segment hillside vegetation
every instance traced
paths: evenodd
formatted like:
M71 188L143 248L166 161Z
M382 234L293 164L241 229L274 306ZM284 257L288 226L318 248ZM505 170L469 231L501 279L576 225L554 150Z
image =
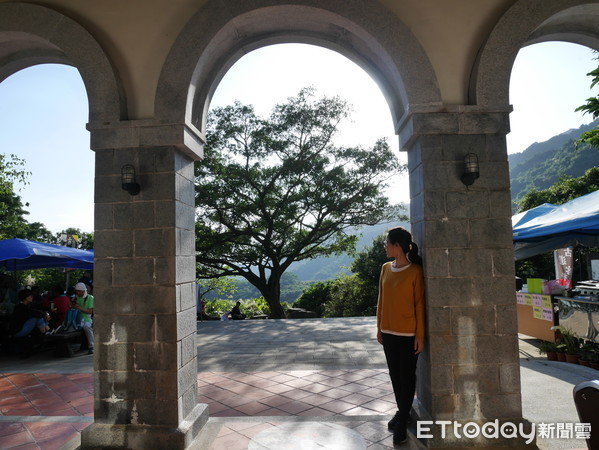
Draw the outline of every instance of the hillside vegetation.
M515 209L515 203L522 199L525 194L532 189L543 190L548 188L558 181L564 175L576 178L582 176L589 168L599 166L599 150L586 144L576 147L576 141L583 132L593 129L599 124L599 118L591 123L558 135L544 142L533 144L522 152L509 155L508 159L510 166L511 194Z

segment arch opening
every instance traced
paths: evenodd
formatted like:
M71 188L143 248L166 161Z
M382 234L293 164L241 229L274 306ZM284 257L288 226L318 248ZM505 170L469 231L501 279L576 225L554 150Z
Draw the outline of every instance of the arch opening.
M276 104L286 104L286 98L296 96L303 87L315 86L316 98L338 96L353 105L352 120L340 124L334 143L338 146L372 148L378 138L385 138L403 165L407 162L407 153L399 153L399 143L394 131L393 124L387 101L379 87L367 73L343 55L325 48L302 44L278 44L255 50L245 55L222 77L210 104L210 108L232 105L237 100L246 105L253 105L259 117L266 117ZM321 271L321 278L312 278L306 261L296 263L288 271L293 271L298 267L300 281L324 281L338 273L351 273L341 267L348 266L351 259L347 254L336 257L322 258L309 264L324 264L328 269ZM406 173L393 175L385 192L392 204L409 202L409 187ZM369 236L360 243L359 248L371 245L372 227L364 233ZM284 299L292 304L297 297ZM262 295L256 291L255 297Z
M599 50L599 4L590 4L583 0L570 0L557 4L545 4L532 12L527 2L520 0L511 7L497 24L478 56L471 79L470 88L470 103L490 107L505 106L509 104L509 87L512 68L517 55L521 48L542 42L559 41L583 45L595 50Z
M330 4L319 8L301 2L291 5L276 1L277 5L251 10L234 2L227 2L227 12L212 10L208 6L191 19L174 44L163 69L157 89L155 115L160 122L182 122L196 130L203 130L210 100L219 82L230 67L246 53L268 45L287 43L311 44L337 51L366 70L377 83L386 97L396 130L401 119L410 109L423 105L441 105L440 94L433 70L420 44L397 17L380 10L382 6L359 2L351 8L338 5L333 9Z
M13 153L25 161L26 169L30 174L25 185L16 186L16 194L21 196L25 209L29 214L25 217L29 223L39 222L53 234L75 227L85 233L93 233L94 223L93 199L94 193L94 154L89 148L89 134L84 127L88 113L88 101L84 85L78 71L72 67L54 64L42 64L26 68L0 82L0 95L2 107L0 114L3 132L0 136L0 146L4 152Z
M98 43L86 29L71 19L51 9L38 5L22 3L1 3L0 8L0 81L24 68L45 63L56 63L70 65L77 68L85 85L89 102L89 121L117 121L127 117L125 97L118 78L107 56Z

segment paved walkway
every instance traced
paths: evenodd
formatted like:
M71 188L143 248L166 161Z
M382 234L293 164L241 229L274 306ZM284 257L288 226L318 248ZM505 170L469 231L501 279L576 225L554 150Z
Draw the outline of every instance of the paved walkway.
M198 401L209 404L210 418L193 448L208 450L362 449L379 450L393 448L391 435L386 429L386 424L395 407L381 347L374 341L374 318L348 318L274 321L198 322ZM80 442L80 431L93 422L93 356L81 353L70 359L56 359L48 352L23 360L5 357L0 358L0 448L36 449L77 448ZM578 419L572 398L572 388L580 382L599 378L599 372L589 368L542 359L526 337L522 335L520 342L523 408L525 418L535 423L577 423ZM586 448L584 439L538 439L537 444L541 449L565 449ZM406 449L424 448L414 437L410 436Z

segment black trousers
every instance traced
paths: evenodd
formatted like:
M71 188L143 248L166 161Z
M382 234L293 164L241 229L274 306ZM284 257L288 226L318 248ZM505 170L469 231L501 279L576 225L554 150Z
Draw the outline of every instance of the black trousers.
M415 352L414 347L415 337L411 336L398 336L382 332L384 353L386 357L390 377L399 413L399 420L405 424L409 416L415 394L416 382L416 365L418 356Z

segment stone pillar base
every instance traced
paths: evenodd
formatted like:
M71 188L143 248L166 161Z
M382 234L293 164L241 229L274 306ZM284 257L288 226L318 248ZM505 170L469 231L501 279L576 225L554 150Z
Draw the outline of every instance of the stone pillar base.
M454 448L503 448L508 447L512 449L537 449L535 432L531 423L524 419L516 420L502 420L496 419L487 421L473 420L420 420L411 424L410 429L423 445L431 449Z
M208 420L208 404L197 404L191 413L183 420L178 428L173 428L162 426L107 424L95 422L83 431L81 435L81 449L90 449L124 448L131 449L187 449Z

